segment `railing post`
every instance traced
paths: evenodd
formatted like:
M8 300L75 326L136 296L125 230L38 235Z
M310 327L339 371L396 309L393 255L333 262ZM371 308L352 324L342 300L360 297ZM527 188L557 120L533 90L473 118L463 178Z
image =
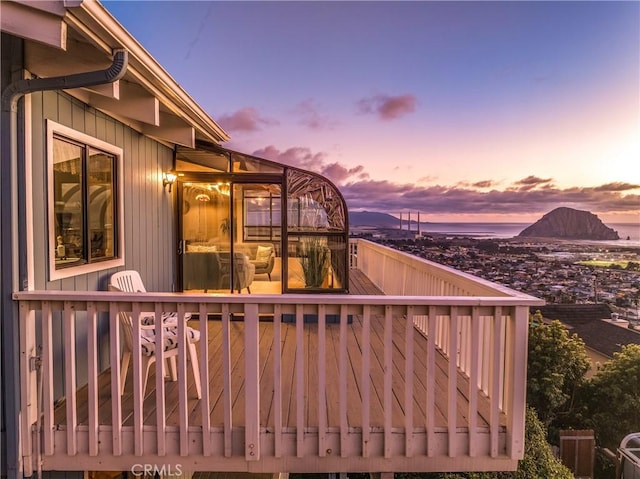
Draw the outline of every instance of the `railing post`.
M504 358L510 365L509 374L506 378L505 391L510 391L506 402L507 422L507 454L510 458L521 460L524 455L524 444L526 389L526 381L528 346L528 307L515 307L515 313L510 319L511 326L508 330L507 341L511 343L510 350L514 356Z
M245 350L246 355L245 364L245 458L248 461L256 461L260 459L260 398L259 375L259 337L258 304L247 304L244 306Z
M22 445L23 467L24 476L30 477L33 473L33 461L32 457L33 451L32 431L31 426L37 413L35 410L36 402L32 400L36 398L35 379L35 370L32 366L32 359L36 357L35 342L35 335L33 315L27 302L22 302L19 307L20 317L20 351L21 405L20 404L21 413Z
M54 452L54 406L53 371L53 351L52 328L52 315L50 305L48 301L42 301L41 327L42 343L43 348L41 353L42 361L42 368L41 372L42 376L43 400L43 416L44 422L43 426L44 436L44 455L52 455Z

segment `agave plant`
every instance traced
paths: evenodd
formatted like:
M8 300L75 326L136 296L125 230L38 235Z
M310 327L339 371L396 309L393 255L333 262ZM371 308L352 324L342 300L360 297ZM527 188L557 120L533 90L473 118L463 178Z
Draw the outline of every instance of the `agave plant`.
M327 276L329 271L329 249L320 238L308 238L303 241L301 247L301 260L305 281L306 287L310 287L317 288L322 286L324 280Z

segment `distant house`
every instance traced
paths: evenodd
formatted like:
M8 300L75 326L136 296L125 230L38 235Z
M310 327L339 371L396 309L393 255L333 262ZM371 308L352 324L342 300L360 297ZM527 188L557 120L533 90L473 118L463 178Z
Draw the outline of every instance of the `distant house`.
M549 304L539 308L532 308L532 312L539 310L546 321L558 320L572 333L577 334L584 342L592 362L592 369L588 374L595 373L597 365L612 358L614 353L620 351L622 347L628 344L640 344L640 332L628 328L628 322L619 320L607 304Z

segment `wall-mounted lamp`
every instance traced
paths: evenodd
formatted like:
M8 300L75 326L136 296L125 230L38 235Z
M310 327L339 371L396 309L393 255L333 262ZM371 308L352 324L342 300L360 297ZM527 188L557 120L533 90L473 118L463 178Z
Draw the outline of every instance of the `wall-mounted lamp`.
M177 175L173 172L163 172L163 187L169 186L168 191L171 192L173 183L177 180Z

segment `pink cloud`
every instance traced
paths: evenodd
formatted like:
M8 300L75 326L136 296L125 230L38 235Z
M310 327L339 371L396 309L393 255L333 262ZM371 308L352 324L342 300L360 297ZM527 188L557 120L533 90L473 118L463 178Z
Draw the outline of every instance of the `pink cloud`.
M228 115L223 115L219 117L219 124L226 130L231 132L233 131L250 132L260 130L264 126L279 124L276 120L260 116L257 110L253 107L246 107Z
M271 145L252 153L255 155L321 174L333 181L339 188L351 210L363 210L393 213L409 210L435 214L535 214L544 213L560 206L567 206L599 213L616 212L638 212L640 202L640 195L629 193L640 185L621 183L612 183L588 188L572 187L563 189L555 186L553 178L540 178L532 175L517 181L502 190L495 189L499 182L489 180L451 185L435 185L423 186L418 183L398 183L371 179L364 166L350 167L335 161L330 161L326 153L313 151L306 147L293 147L283 151Z
M546 189L553 188L553 180L549 178L545 179L531 175L527 177L513 183L513 186L509 189L517 191L527 191L537 189Z
M363 166L349 167L337 162L327 162L327 154L320 152L313 153L308 147L293 147L281 152L276 146L271 145L252 153L256 156L261 157L299 168L318 173L328 178L333 182L339 185L348 181L365 179L369 177L365 171Z
M368 114L375 114L380 118L384 120L394 120L412 112L416 110L417 100L413 94L408 94L392 96L380 94L361 99L357 104L358 109L361 113Z
M514 189L482 191L470 187L437 185L426 187L415 185L370 180L349 183L340 187L350 209L357 210L382 211L391 213L411 209L436 214L514 214L547 212L559 206L567 206L601 213L618 211L637 212L640 201L640 195L625 194L604 187L580 188L576 187L561 189L545 183L542 189Z

